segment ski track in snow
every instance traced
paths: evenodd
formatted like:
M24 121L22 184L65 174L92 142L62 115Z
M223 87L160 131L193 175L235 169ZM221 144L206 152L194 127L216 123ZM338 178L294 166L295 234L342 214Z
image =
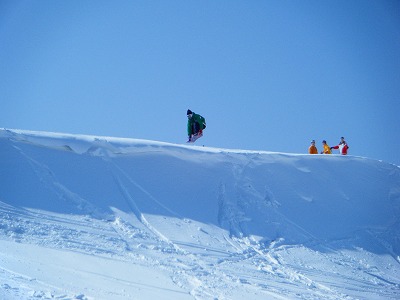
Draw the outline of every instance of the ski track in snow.
M255 186L250 174L259 164L259 153L246 155L237 162L238 153L221 154L224 159L232 162L226 168L231 170L231 177L216 183L214 200L217 205L216 219L220 228L187 218L155 195L123 169L118 158L150 153L139 146L113 144L102 138L72 137L54 139L38 134L9 131L3 133L16 151L29 164L35 175L45 188L55 193L59 200L75 208L79 213L63 214L26 207L15 206L0 197L0 240L36 245L41 247L115 260L145 267L158 269L167 274L176 286L187 293L188 299L394 299L400 296L400 266L399 252L380 229L370 230L367 236L364 231L354 238L322 240L285 215L280 209L284 204L271 189L271 182L265 182L263 186ZM76 155L97 158L102 161L103 170L114 182L129 211L111 207L111 213L59 181L57 173L42 160L30 155L29 148L37 146ZM5 299L91 299L90 290L72 292L7 268L1 263L7 261L7 256L0 254L0 296ZM271 228L269 236L262 237L251 235L251 220L248 215L249 205L266 211L267 223ZM279 229L288 227L304 240L299 244L286 244L286 236L279 236ZM192 150L186 147L165 146L173 156L184 157ZM384 255L371 252L358 246L368 239L375 242ZM391 190L390 195L393 206L399 213L400 193L399 185ZM159 144L143 146L153 153L166 151ZM162 214L152 215L143 210L142 205L149 206ZM313 173L307 166L298 166L297 171L305 173ZM313 202L314 197L303 195L305 202ZM392 170L391 176L399 176L399 171Z

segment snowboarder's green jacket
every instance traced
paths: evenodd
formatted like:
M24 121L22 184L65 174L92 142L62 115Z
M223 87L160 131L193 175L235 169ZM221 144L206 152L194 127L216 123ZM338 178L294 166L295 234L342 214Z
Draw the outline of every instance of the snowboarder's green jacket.
M197 122L198 124L199 122L201 130L205 128L205 124L206 124L205 118L200 115L193 112L191 118L188 118L187 128L188 136L191 136L193 133L193 124Z

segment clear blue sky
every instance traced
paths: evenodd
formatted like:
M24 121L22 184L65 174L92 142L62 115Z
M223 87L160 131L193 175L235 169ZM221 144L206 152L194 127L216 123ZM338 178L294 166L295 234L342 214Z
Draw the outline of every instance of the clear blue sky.
M349 154L380 159L400 165L400 1L369 0L317 1L199 1L108 1L0 0L0 127L138 138L177 143L186 142L186 112L188 108L205 116L208 125L204 137L198 142L207 146L298 153L306 153L311 139L315 139L320 151L322 138L334 146L343 135L350 145Z

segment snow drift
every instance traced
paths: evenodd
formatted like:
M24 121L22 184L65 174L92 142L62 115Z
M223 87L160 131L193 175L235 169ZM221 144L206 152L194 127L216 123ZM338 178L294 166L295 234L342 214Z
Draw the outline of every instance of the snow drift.
M10 130L0 130L0 245L0 296L6 299L235 299L354 299L394 299L400 296L400 171L398 166L365 158L350 156L303 155L210 148L131 139Z

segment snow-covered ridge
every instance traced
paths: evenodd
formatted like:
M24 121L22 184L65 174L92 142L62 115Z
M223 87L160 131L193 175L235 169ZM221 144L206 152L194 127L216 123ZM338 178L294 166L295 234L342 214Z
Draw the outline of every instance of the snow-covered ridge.
M183 148L202 151L205 152L212 152L249 153L273 153L275 152L250 150L232 149L227 149L211 147L198 146L193 144L180 144L140 139L103 136L76 134L36 131L13 129L0 129L1 136L10 138L52 148L63 148L82 154L89 150L94 145L101 145L103 142L103 146L107 143L112 144L115 148L109 148L111 154L113 151L117 154L128 154L137 151L137 148L148 147L148 149L160 147L168 147Z
M0 248L5 249L0 255L0 295L10 299L51 298L72 299L206 299L351 299L355 298L384 299L397 298L400 292L400 167L382 162L355 156L290 154L255 151L221 149L134 139L1 129L0 134L0 221ZM46 262L46 257L61 257L58 265ZM23 261L31 263L31 268L21 267ZM45 271L37 272L38 265Z

